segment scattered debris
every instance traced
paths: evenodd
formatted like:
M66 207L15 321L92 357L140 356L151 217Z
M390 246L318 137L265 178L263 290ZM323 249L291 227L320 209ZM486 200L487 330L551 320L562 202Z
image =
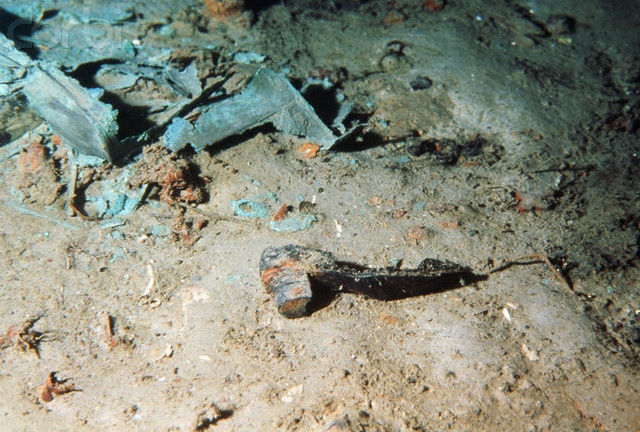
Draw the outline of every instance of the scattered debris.
M295 232L311 228L314 222L318 220L315 215L303 211L305 201L302 201L299 207L298 213L292 214L294 211L294 207L286 204L283 204L270 222L269 226L271 230L278 232Z
M348 292L362 294L368 297L383 300L390 300L410 297L452 289L466 284L485 279L487 276L474 274L470 269L454 263L432 259L426 259L415 269L400 269L396 267L374 269L352 263L335 260L331 253L294 245L288 245L277 248L268 248L263 252L260 263L261 279L268 293L272 295L280 313L287 318L297 318L310 314L308 307L312 299L312 286L323 288L328 291Z
M10 179L12 186L20 190L22 196L22 200L30 202L39 202L44 205L51 205L61 194L64 186L59 181L59 170L56 165L62 162L65 159L61 155L52 153L50 146L44 143L44 139L42 135L34 135L27 145L22 150L17 156L15 172L6 177Z
M150 295L155 286L156 278L154 272L153 265L152 267L153 261L154 260L150 260L146 267L147 269L147 273L149 277L149 281L142 295L142 297L146 297Z
M317 217L313 215L309 214L297 214L293 216L283 220L272 220L270 223L270 229L277 232L295 232L305 230L311 228L312 224L317 221Z
M297 399L301 397L303 390L303 384L299 384L291 387L285 391L281 398L280 398L282 402L286 403L290 403Z
M197 242L200 238L200 231L207 225L208 221L207 219L201 216L189 217L185 217L179 214L174 220L172 231L179 239L184 246L191 246Z
M203 0L204 5L213 18L220 20L224 20L238 16L244 11L244 0Z
M418 242L426 240L431 234L430 230L423 226L416 225L411 228L408 233L408 238L409 238Z
M537 351L529 349L525 343L521 344L522 352L523 352L529 361L535 362L539 360L539 356Z
M392 214L392 217L395 219L400 219L404 217L406 215L407 211L403 209L395 209Z
M467 139L432 138L424 140L419 144L412 146L408 148L409 153L416 157L421 156L426 153L431 154L436 162L446 166L452 166L461 161L482 163L491 166L500 160L504 152L504 148L500 145L490 143L487 139L477 136L473 136Z
M505 307L502 309L502 313L505 319L510 323L512 322L512 319L509 311L507 307Z
M149 359L155 363L159 362L165 358L171 358L173 355L174 349L172 344L166 344L166 346L153 348L150 353Z
M252 218L260 218L264 219L268 217L268 214L271 208L266 204L264 202L247 199L240 199L238 200L232 200L231 205L234 211L237 216Z
M445 1L443 0L424 0L423 5L423 7L429 11L430 12L439 12L443 10L445 6Z
M444 221L438 222L438 226L443 229L457 230L459 228L459 224L457 220L451 220L449 221Z
M275 221L280 221L285 219L288 213L292 210L292 206L289 205L285 203L281 205L280 209L277 211L272 220Z
M42 314L36 314L35 316L27 318L20 326L16 325L10 325L4 335L0 336L0 349L4 349L16 345L21 351L25 352L30 351L40 358L38 346L40 342L46 337L45 333L39 332L33 329L34 325L42 316Z
M231 417L234 411L228 410L222 410L217 407L215 403L206 403L204 407L200 412L197 417L195 424L194 431L203 431L208 429L219 421Z
M97 195L89 195L84 197L87 204L84 208L91 207L90 211L94 216L85 216L84 219L95 220L106 218L114 218L126 216L131 214L142 204L143 200L148 193L149 183L140 183L134 170L127 169L123 169L115 178L105 178L100 181L100 189L101 193ZM81 214L76 205L74 208L77 215Z
M107 312L102 314L102 325L101 325L103 337L104 337L105 343L109 351L111 351L121 342L119 338L114 335L114 318Z
M308 102L293 87L284 76L268 69L259 69L243 92L232 97L202 108L194 123L184 118L175 117L163 135L164 145L172 151L178 151L190 145L197 151L232 136L238 135L262 125L271 123L279 130L286 133L305 137L312 142L320 144L322 149L328 149L348 135L350 131L340 137L335 136L327 126L322 122Z
M50 372L46 379L45 384L38 388L38 392L40 399L44 402L51 402L54 398L54 396L57 396L72 392L83 391L76 388L73 383L67 383L68 379L62 380L58 380L56 376L56 372Z
M146 184L160 189L158 198L170 205L178 203L185 204L196 204L204 202L208 198L204 186L209 180L200 176L198 167L191 163L170 153L160 146L154 145L144 148L143 157L135 167L135 173L131 174L129 180L119 183L128 184L138 189L128 193L126 201L137 205L144 195L143 190ZM122 200L123 192L119 192L116 187L115 196ZM154 191L149 194L154 196Z

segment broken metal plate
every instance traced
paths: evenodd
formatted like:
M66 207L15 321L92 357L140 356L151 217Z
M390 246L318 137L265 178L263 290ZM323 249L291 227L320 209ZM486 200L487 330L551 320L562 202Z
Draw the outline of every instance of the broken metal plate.
M183 118L175 118L169 126L163 136L164 145L172 151L177 151L190 145L197 151L231 136L238 135L262 125L270 123L278 130L293 135L304 136L309 140L321 145L323 149L329 149L342 138L335 135L322 121L308 103L283 75L268 69L260 69L243 92L227 99L210 105L203 110L197 120L193 124Z
M75 80L67 76L54 65L32 61L23 53L17 50L11 41L0 35L0 47L2 51L0 55L0 68L7 68L17 79L10 85L19 87L26 96L32 109L34 109L64 141L66 145L84 154L96 156L112 161L116 150L118 127L116 121L117 111L113 110L109 105L102 103L93 97L89 90L83 87Z
M116 153L118 126L116 121L117 111L113 110L110 106L99 101L92 96L89 91L81 86L74 80L68 77L56 68L49 65L34 64L29 70L27 77L23 83L23 91L29 100L30 106L40 114L54 131L63 138L65 144L77 151L89 155L100 157L109 161L113 161Z

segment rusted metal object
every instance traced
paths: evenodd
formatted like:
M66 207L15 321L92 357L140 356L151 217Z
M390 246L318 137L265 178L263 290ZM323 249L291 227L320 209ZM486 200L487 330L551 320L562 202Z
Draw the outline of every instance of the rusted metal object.
M268 293L272 295L280 313L287 318L297 318L310 314L314 291L346 292L360 294L380 300L394 300L448 290L487 278L476 274L468 268L451 262L432 259L425 259L416 269L401 269L397 267L381 268L373 268L336 260L330 252L293 245L288 245L282 247L268 248L263 252L260 263L261 279Z

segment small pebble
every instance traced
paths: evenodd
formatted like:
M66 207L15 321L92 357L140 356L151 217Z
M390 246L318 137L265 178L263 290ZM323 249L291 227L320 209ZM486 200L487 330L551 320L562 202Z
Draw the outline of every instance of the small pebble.
M430 78L423 76L415 76L410 83L411 88L415 91L428 89L432 86L433 82Z

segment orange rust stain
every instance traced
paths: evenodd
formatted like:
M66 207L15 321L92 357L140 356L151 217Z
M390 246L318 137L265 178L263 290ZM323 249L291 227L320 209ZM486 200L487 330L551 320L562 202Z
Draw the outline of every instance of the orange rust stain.
M32 141L19 155L17 163L19 169L23 172L32 172L36 173L45 168L46 150L42 143L42 138L39 139Z
M283 204L280 208L276 213L273 218L273 221L279 221L285 219L286 216L288 212L289 207L287 204Z
M398 319L390 315L381 315L381 320L387 325L392 325L397 323L398 321Z
M293 315L292 312L297 312L306 305L308 299L304 298L289 300L280 307L280 312L286 316L290 316ZM294 314L297 316L299 314Z
M295 287L290 290L290 295L294 296L298 296L305 293L305 290L301 287Z
M440 228L447 229L457 230L459 225L458 226L458 222L454 220L450 221L439 222L438 225Z
M55 134L51 136L51 143L52 143L57 146L61 145L63 143L62 139L59 135Z
M424 8L431 12L438 12L443 10L444 8L444 1L438 0L425 0L423 3Z
M291 268L299 266L299 262L295 260L288 260L283 262L278 266L271 267L267 269L262 272L261 279L264 285L268 286L273 279L279 273L285 268Z
M215 18L219 20L226 20L226 19L238 16L243 12L244 4L244 0L203 0L204 5L210 14Z
M410 238L418 241L425 240L427 237L427 229L424 227L418 226L416 225L409 231L408 236Z
M320 145L309 142L305 142L302 146L297 149L297 150L300 154L302 158L308 159L316 157L321 147Z
M405 19L405 17L399 12L394 10L389 12L388 12L383 21L383 24L388 27L389 26L396 25L402 23Z

